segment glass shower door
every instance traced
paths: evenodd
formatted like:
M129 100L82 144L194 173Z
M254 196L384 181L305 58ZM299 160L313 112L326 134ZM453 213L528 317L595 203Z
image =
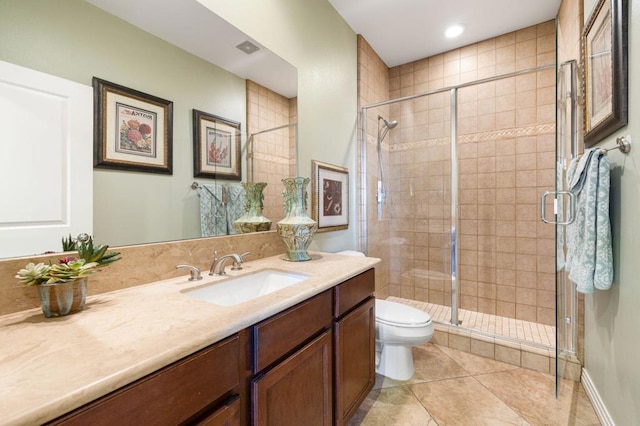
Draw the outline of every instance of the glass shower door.
M558 396L561 381L565 374L565 370L570 358L575 356L576 350L576 337L577 321L576 306L577 296L575 287L569 279L565 268L566 242L566 227L573 219L573 200L566 183L566 171L570 161L577 155L577 119L576 96L577 83L576 72L576 61L569 61L562 64L559 68L557 78L556 170L556 185L553 206L555 216L556 238L556 389L556 396Z

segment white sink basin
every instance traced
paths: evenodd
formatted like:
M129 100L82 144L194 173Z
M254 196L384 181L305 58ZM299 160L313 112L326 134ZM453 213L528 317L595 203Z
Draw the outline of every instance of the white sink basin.
M252 274L235 277L219 282L210 284L182 292L187 295L205 301L222 306L233 306L265 295L301 282L309 278L310 275L299 273L281 271L270 269L265 269Z

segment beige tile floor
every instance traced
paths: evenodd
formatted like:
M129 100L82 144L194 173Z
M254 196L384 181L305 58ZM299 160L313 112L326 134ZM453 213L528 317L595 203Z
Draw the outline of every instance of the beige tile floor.
M349 426L365 425L370 426L493 425L600 425L598 419L580 383L563 379L560 388L560 396L556 400L554 392L555 380L553 376L514 366L450 348L430 343L414 348L415 375L409 381L399 382L378 375L375 386L349 423Z

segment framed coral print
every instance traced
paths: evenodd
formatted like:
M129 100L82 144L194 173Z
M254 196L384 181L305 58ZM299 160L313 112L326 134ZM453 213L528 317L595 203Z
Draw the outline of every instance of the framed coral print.
M584 82L584 142L586 147L590 147L627 124L628 120L627 39L627 0L599 0L589 18L582 34L582 65Z
M94 93L94 167L123 170L155 173L172 174L172 116L173 102L94 77L92 81Z
M348 229L349 200L348 175L348 169L341 167L313 160L312 161L312 168L313 172L312 183L312 218L318 222L318 232L334 231Z
M194 177L233 180L241 180L241 170L240 123L193 109L194 173Z

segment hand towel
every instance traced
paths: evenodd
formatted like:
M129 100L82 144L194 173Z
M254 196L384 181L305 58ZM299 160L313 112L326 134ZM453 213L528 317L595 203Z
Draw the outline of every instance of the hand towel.
M216 184L214 185L201 185L201 190L199 191L200 201L200 208L201 230L202 237L226 235L228 227L226 211L226 192L222 185Z
M593 293L595 289L605 290L610 288L613 280L613 265L609 211L610 167L607 155L596 148L585 151L581 159L572 161L567 172L567 178L569 189L576 197L576 220L567 227L567 245L566 268L570 279L577 285L577 291L584 293Z
M234 222L244 214L245 206L245 190L240 186L229 186L227 189L226 217L227 221L227 233L230 235L236 233Z

